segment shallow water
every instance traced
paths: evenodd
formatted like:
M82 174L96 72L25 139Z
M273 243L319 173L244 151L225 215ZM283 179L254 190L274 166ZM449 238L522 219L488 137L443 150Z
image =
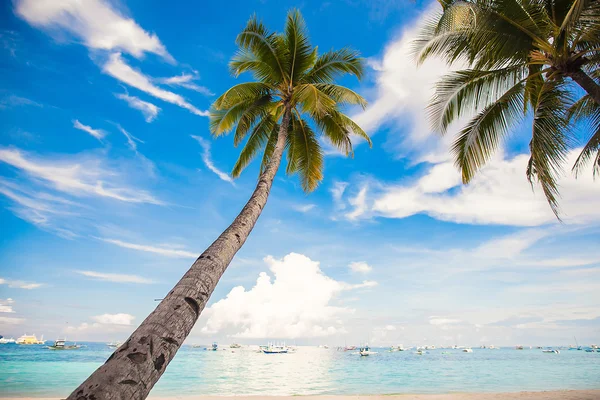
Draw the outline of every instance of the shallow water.
M379 353L365 358L352 353L313 347L299 347L295 354L268 355L256 353L248 348L213 352L184 345L154 389L152 395L166 396L187 395L280 395L349 394L431 393L576 389L600 389L600 353L562 350L560 354L543 354L541 350L487 349L474 349L472 353L464 353L459 350L434 350L420 357L411 351L390 353L385 349L372 349ZM87 347L72 351L51 351L42 346L0 345L0 396L65 396L108 358L112 351L103 343L86 343Z

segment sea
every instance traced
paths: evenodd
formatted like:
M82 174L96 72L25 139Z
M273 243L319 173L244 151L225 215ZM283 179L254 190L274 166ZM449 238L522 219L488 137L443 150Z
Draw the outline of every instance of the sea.
M517 350L513 348L491 349L474 348L472 354L450 349L431 350L421 356L413 351L391 352L386 348L370 348L378 353L363 358L355 352L313 347L298 346L295 353L281 354L264 354L256 352L257 346L232 349L225 347L216 351L207 351L202 348L183 346L151 393L151 396L170 397L206 395L321 395L486 392L538 391L568 389L600 389L600 353L564 349L558 354L547 354L538 349ZM85 346L77 350L52 351L43 346L0 345L0 397L65 397L109 357L113 350L104 343L79 343Z

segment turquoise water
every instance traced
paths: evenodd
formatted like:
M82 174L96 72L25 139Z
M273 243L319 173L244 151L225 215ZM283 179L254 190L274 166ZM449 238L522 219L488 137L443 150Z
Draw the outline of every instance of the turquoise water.
M543 354L541 350L487 349L473 349L473 353L464 353L459 350L434 350L420 357L411 351L390 353L383 349L372 349L379 353L365 358L352 353L313 347L299 347L295 354L268 355L257 353L249 348L212 352L184 345L152 392L156 396L217 395L283 395L352 394L431 393L576 389L600 389L600 353L562 350L560 354ZM0 397L32 396L65 396L101 364L113 351L104 344L86 343L87 347L73 351L51 351L42 346L0 345Z

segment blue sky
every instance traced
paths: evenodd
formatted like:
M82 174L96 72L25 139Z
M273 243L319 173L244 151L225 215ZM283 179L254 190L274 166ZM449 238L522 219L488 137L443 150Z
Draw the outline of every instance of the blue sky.
M252 1L211 3L142 1L112 2L96 0L84 3L22 0L0 6L0 79L0 334L17 336L26 332L84 340L124 340L186 271L195 257L227 226L251 194L259 166L252 165L234 182L228 176L238 153L229 137L211 139L206 111L217 95L248 76L236 79L228 74L227 62L235 51L235 36L254 12L273 30L281 30L288 9L298 6L306 19L312 41L321 51L351 45L367 59L367 75L361 83L348 78L340 82L362 93L370 103L368 110L347 110L373 138L373 149L357 141L354 160L332 153L326 157L325 180L313 194L303 194L295 177L278 174L268 205L251 236L219 284L188 342L233 341L258 344L268 339L287 339L309 344L369 341L373 344L551 344L593 341L600 334L599 255L600 212L597 203L600 187L589 171L576 180L568 172L561 181L564 224L558 223L538 190L532 191L525 177L527 125L516 127L506 146L469 186L462 186L448 151L452 135L442 138L431 132L424 110L435 80L449 68L435 59L417 69L408 52L418 24L436 5L424 2L359 1L303 2Z

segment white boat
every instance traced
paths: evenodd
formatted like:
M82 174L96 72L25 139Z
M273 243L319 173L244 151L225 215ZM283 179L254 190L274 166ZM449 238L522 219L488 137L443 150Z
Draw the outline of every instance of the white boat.
M542 352L545 353L549 353L560 354L560 351L555 349L543 349Z
M120 342L109 342L111 343L107 343L106 345L111 348L117 348L121 346L123 344Z
M289 352L289 351L288 347L284 344L274 344L270 343L266 346L260 346L261 350L264 354L285 354Z
M470 348L466 348L462 350L463 352L468 353L473 353L473 350Z
M14 338L12 338L8 339L3 337L1 338L0 339L0 344L14 344L16 342Z
M371 351L369 346L367 345L365 346L360 348L359 351L359 355L362 356L369 356L375 354L377 354L377 352L375 352Z
M489 345L491 346L488 346L488 349L499 349L493 345Z
M17 339L15 343L21 345L40 345L45 344L45 342L42 335L41 339L38 340L35 334L31 335L29 335L25 334Z
M422 355L427 353L426 351L420 350L417 350L417 351L413 353L417 355Z
M229 346L229 347L233 349L241 348L242 347L241 345L237 343L234 343Z
M521 345L518 345L514 348L517 350L523 350L524 348L525 347Z

